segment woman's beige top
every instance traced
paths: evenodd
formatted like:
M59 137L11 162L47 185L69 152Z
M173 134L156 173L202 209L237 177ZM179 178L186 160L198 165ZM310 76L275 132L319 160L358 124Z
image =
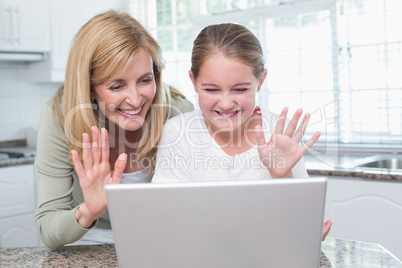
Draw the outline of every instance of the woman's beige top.
M49 101L42 111L40 126L38 131L37 154L35 161L38 177L38 208L36 211L35 222L42 241L48 247L54 249L79 240L89 230L80 226L77 222L75 216L75 212L79 204L84 201L82 191L79 185L79 181L69 157L70 153L65 134L56 125L53 119L52 110L52 101ZM191 102L180 97L172 98L172 108L171 117L178 114L194 110L194 106ZM93 227L107 229L111 229L108 211L96 221Z

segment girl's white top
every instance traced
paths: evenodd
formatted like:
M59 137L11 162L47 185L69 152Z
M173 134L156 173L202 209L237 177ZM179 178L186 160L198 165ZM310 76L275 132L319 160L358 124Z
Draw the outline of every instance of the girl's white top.
M200 110L185 113L170 119L165 125L161 139L158 145L158 151L156 163L156 170L152 180L154 183L167 182L216 181L241 180L253 180L272 179L267 169L261 162L256 145L245 152L232 156L227 155L209 133ZM263 121L263 129L266 141L269 141L273 131L275 128L278 115L261 108L261 112ZM294 178L308 177L303 158L296 165L292 170ZM273 158L272 164L282 165L281 159Z

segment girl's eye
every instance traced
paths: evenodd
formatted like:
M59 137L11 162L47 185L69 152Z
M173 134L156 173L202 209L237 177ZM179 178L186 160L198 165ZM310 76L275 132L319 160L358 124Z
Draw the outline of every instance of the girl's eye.
M205 88L204 90L208 92L216 92L219 90L215 89Z
M238 88L234 90L237 92L243 92L249 90L246 88Z

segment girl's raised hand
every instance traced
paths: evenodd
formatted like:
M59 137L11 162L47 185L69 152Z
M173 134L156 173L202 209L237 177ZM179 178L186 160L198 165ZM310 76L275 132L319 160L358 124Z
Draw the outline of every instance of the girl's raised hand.
M109 149L108 134L106 129L101 129L100 142L99 139L99 131L97 127L92 127L92 133L93 141L91 146L90 138L87 133L83 133L83 164L82 166L78 152L74 150L72 152L72 158L76 172L79 178L79 182L83 193L84 201L76 212L77 221L84 227L88 227L92 225L93 221L99 218L107 209L107 205L104 187L107 184L116 184L121 182L121 177L126 165L127 159L126 154L121 154L116 161L113 174L112 175L109 160Z
M299 144L306 130L310 117L309 113L306 113L298 129L296 130L299 120L303 112L301 108L297 110L287 126L286 130L284 131L288 108L284 108L279 117L274 131L269 142L266 142L261 126L256 126L256 134L258 150L261 161L268 170L272 178L286 178L293 177L292 169L310 147L318 140L321 133L317 132L307 141L301 145Z

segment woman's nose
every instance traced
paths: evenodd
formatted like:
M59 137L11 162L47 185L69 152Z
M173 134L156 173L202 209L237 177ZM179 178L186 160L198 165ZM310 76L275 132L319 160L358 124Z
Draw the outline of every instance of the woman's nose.
M132 106L136 108L137 108L140 106L141 102L141 96L138 89L135 87L130 87L127 92L126 102L130 104Z

